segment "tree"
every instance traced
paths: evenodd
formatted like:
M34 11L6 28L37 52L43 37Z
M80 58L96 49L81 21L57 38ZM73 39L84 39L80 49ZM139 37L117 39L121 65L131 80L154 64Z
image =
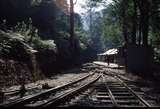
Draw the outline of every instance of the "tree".
M113 7L114 6L110 5L107 7L108 8L103 10L103 14L105 17L103 19L103 28L102 26L103 30L102 32L103 34L103 39L107 48L113 47L117 47L121 45L122 45L123 41L122 33L122 29L118 19L114 12Z
M149 24L151 9L151 0L114 0L114 4L113 4L116 9L115 10L117 14L122 25L123 30L123 34L125 43L129 43L136 44L137 40L137 38L139 38L139 44L141 44L141 41L144 46L146 46L148 45L148 38L149 28ZM139 36L137 37L137 31L139 32Z
M90 43L92 47L90 48L92 48L94 53L92 54L96 54L102 51L103 49L102 34L102 22L103 16L101 11L97 12L99 11L96 11L96 7L97 9L100 5L101 7L102 0L88 0L87 2L86 0L86 5L83 7L87 10L85 14L86 16L86 24L88 27L88 37L90 38L91 42L92 43Z
M71 50L73 53L75 48L74 47L74 5L73 0L70 0L70 42Z
M70 43L71 51L73 54L74 55L76 47L75 37L74 34L75 36L74 31L74 16L75 18L74 13L74 6L77 2L77 0L76 0L74 4L73 0L70 0Z

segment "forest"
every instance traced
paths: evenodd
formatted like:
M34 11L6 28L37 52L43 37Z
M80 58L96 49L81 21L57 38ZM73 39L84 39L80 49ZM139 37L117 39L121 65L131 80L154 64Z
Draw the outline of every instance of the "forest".
M109 4L107 6L107 0L87 0L83 7L88 11L82 15L74 12L74 5L73 0L68 4L67 0L1 0L0 3L0 69L0 84L6 85L15 84L19 84L19 80L23 78L27 81L30 82L49 77L65 69L71 68L77 66L81 66L83 63L95 61L98 53L104 52L109 49L112 48L124 47L125 48L134 46L139 47L153 48L154 56L153 58L156 65L160 64L160 0L114 0ZM103 6L102 10L98 11L94 10L99 6ZM12 81L6 82L12 78ZM86 29L84 25L88 27Z

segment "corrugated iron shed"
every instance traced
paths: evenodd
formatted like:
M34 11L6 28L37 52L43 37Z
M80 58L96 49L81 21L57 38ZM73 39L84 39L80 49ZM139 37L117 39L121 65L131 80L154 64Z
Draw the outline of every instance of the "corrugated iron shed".
M110 49L103 53L97 55L113 55L118 54L118 49L114 48L112 49Z

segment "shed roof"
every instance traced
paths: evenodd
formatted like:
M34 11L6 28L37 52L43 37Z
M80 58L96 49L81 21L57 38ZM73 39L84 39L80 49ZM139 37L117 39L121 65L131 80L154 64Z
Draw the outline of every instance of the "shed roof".
M114 48L112 49L110 49L103 53L97 55L113 55L118 54L118 49Z

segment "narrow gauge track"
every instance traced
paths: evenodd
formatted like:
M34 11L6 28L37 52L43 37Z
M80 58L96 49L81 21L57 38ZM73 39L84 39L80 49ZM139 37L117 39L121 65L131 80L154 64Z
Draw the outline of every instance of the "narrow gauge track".
M4 101L8 101L8 102L13 100L14 98L14 100L19 98L19 96L20 92L19 94L20 90L14 90L12 91L8 91L4 92L4 97L5 95ZM25 96L30 95L34 93L38 93L42 91L43 89L39 87L35 86L37 87L30 87L26 88L26 91Z
M121 81L121 78L115 75L111 77L113 77L116 81L112 82L106 82L106 84L105 84L107 88L108 92L113 104L115 105L113 106L119 107L123 106L128 107L151 107L151 105L138 94L143 94L143 93L140 89L140 88L134 85L130 85L126 84L122 79ZM106 79L104 75L103 77L104 81L107 81L104 79ZM135 92L136 91L138 92Z
M5 96L13 96L18 95L20 90L18 88L17 90L5 91L3 92ZM26 88L27 92L34 90L43 90L37 86L35 87L30 87ZM87 68L84 67L86 70L91 71L89 68L91 67Z
M86 79L89 78L89 77L94 75L96 73L91 73L89 74L88 74L80 78L78 78L74 81L71 81L63 85L52 88L36 94L23 97L23 98L16 99L10 102L7 102L0 104L0 107L3 107L1 108L6 107L23 107L23 106L31 101L37 100L37 99L45 97L50 94L56 93L58 91L66 88L73 85Z
M54 97L48 101L37 106L35 106L41 108L46 107L57 107L61 104L65 103L67 100L69 101L76 96L80 95L81 93L82 92L90 87L90 85L94 84L94 83L100 79L101 75L99 74L98 74L93 77L89 79L89 80L75 88L72 89L67 92L65 92L61 94L57 95L59 96ZM33 106L28 106L31 107Z
M152 107L149 103L140 96L139 95L139 94L143 94L143 92L139 90L139 88L134 85L128 85L125 83L119 78L115 76L106 74L102 74L100 81L94 84L90 87L90 90L83 93L80 95L85 95L82 97L80 97L76 100L72 100L71 102L67 103L66 107L75 106L82 107L80 106L91 107ZM133 90L134 89L138 92L136 92ZM63 107L62 104L61 106Z
M96 70L96 67L95 69L96 73L89 74L85 77L79 80L79 81L83 81L74 87L70 87L71 86L69 83L60 87L51 89L43 93L29 97L13 103L4 105L2 106L11 107L18 107L16 106L25 107L37 107L41 108L46 107L59 107L68 106L66 107L73 106L77 106L102 107L148 107L152 107L148 101L140 96L144 94L140 89L140 87L137 87L135 83L132 81L127 82L127 80L124 80L119 74L109 71L99 68L101 69ZM60 89L65 89L66 90L61 93L56 94L58 95L52 95L48 100L49 95L54 93L60 91ZM85 78L91 77L92 74L92 78L89 79L84 82ZM37 101L39 101L42 103L37 104L36 105ZM76 83L70 83L73 85L79 82L74 82ZM81 95L84 95L85 97L80 98ZM70 89L66 89L64 88L68 88L69 87L71 88ZM44 99L43 103L41 100L41 97L43 101ZM87 101L86 98L89 97ZM74 101L75 103L71 102ZM80 102L84 101L83 102L83 103ZM87 103L86 104L86 105L83 104Z
M18 95L20 90L18 88L17 90L5 91L3 92L5 96L13 96ZM28 91L28 92L34 90L43 90L37 86L34 87L29 87L25 89ZM95 67L93 67L94 68L91 67L88 67L84 66L84 69L88 71L91 71L91 68L92 68L92 71L95 69L97 68Z
M6 95L5 96L15 95L18 94L20 90L13 90L11 91L2 92ZM39 88L37 87L30 87L25 90L29 91L32 90Z

